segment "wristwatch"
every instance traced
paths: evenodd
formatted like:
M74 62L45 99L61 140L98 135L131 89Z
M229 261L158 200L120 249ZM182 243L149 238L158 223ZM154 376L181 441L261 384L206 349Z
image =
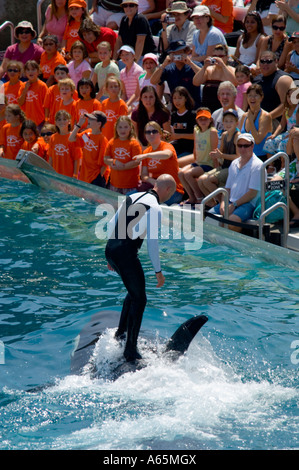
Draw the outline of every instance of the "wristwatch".
M238 206L236 202L237 201L233 202L234 207L237 208Z

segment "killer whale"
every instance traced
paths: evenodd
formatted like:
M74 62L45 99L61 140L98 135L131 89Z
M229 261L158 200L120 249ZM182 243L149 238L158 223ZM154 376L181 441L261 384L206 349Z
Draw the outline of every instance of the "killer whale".
M97 370L90 361L97 343L100 338L108 329L112 329L118 326L120 311L110 309L100 311L93 315L88 323L83 328L76 339L76 345L71 357L71 365L70 370L71 374L78 375L83 373L88 363L90 367L88 370L91 375L95 377L101 376L101 371ZM202 314L190 318L179 326L167 342L162 352L162 356L167 356L170 360L175 361L186 352L193 339L201 328L208 320L207 316ZM126 361L121 357L120 360L111 371L110 379L115 380L122 375L128 372L133 372L141 369L147 366L146 362L142 360L131 362ZM145 334L141 330L140 335Z

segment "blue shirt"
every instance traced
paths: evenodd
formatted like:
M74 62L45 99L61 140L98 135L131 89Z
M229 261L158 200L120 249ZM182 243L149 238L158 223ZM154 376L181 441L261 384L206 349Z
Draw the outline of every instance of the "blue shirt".
M207 54L207 50L208 46L220 44L227 44L224 36L220 29L217 28L211 25L203 43L201 45L199 42L199 37L200 31L196 30L193 35L193 39L192 41L195 48L195 52L198 56L202 56Z
M172 64L167 65L163 71L161 76L160 83L161 85L165 81L167 82L171 93L178 86L182 86L186 88L189 92L193 98L195 102L195 109L200 106L200 86L193 86L193 78L195 74L190 65L184 65L182 69L180 70L177 68L175 63L170 63ZM199 67L200 63L195 62Z

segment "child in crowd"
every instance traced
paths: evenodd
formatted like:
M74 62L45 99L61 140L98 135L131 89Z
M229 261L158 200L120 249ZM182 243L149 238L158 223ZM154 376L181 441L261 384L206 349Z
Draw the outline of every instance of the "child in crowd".
M87 51L84 45L79 41L75 41L72 46L70 52L71 61L68 63L69 75L77 87L78 82L83 78L89 79L92 73L92 69L89 63L86 59L88 55Z
M40 144L43 150L41 157L48 162L49 158L48 151L49 151L49 147L50 137L57 132L56 126L51 124L46 124L42 127L41 131L41 135Z
M26 62L24 69L25 74L28 79L23 88L19 97L19 104L22 108L26 114L26 118L34 121L39 128L41 128L45 120L44 102L48 89L47 85L42 81L38 77L40 73L40 69L39 64L35 61L31 60Z
M79 100L76 103L76 121L78 122L83 115L89 114L96 110L101 110L102 106L100 102L96 99L96 93L95 88L91 80L85 79L81 79L78 83L77 88ZM82 128L86 128L87 124L87 120L85 118L85 124L82 125Z
M298 102L299 94L299 88L290 88L287 92L286 97L284 111L282 115L281 120L279 124L273 134L266 139L263 149L268 156L274 155L279 152L286 152L287 145L289 138L289 134L292 128L297 127L299 122L299 106Z
M22 124L20 134L24 141L21 148L22 150L31 151L40 156L42 158L44 151L43 147L36 124L31 120L25 120Z
M75 84L70 78L66 78L59 81L58 86L60 93L61 100L56 102L56 110L55 114L60 110L64 110L68 112L71 116L72 122L72 126L74 125L76 118L76 102L73 97L75 89Z
M8 62L7 71L8 81L3 84L3 92L5 96L6 102L8 104L18 104L18 99L25 85L25 83L19 79L21 78L23 71L23 63L16 61L12 60Z
M238 65L235 70L235 75L237 83L238 83L237 88L237 93L235 101L235 104L244 111L247 111L248 105L247 96L246 92L250 85L252 84L250 80L250 68L245 65Z
M43 47L44 51L41 56L40 63L40 67L42 75L42 80L46 83L48 87L54 84L55 81L54 74L55 67L60 64L66 64L66 62L62 55L57 51L58 45L58 40L57 36L53 35L46 35L43 40Z
M88 17L87 8L87 3L83 0L69 0L68 5L68 19L67 26L64 33L62 43L62 53L68 62L70 58L70 53L71 47L75 41L80 40L78 32L82 22L84 18Z
M299 31L295 31L289 39L290 42L291 40L293 50L289 52L286 59L285 72L286 72L290 74L294 80L298 80L299 78Z
M44 103L45 113L45 120L52 124L56 123L55 122L55 115L58 109L57 108L61 99L60 92L58 85L59 81L69 77L68 73L69 73L67 65L58 65L54 71L54 76L57 83L49 88L46 95ZM78 100L78 94L76 89L73 94L73 98L75 101Z
M153 86L158 94L159 98L162 98L161 94L161 90L159 85L153 85L150 80L154 72L158 65L158 60L157 56L153 53L149 53L144 55L143 60L143 73L138 77L136 89L134 95L130 99L130 103L133 103L140 99L141 90L146 86Z
M63 175L78 178L79 165L82 154L81 149L74 143L69 141L71 126L71 118L70 114L63 110L57 112L55 119L55 124L58 131L50 137L49 148L48 155L49 153L49 164L52 165L55 171Z
M19 105L15 104L10 104L6 106L5 114L6 124L2 128L0 132L0 157L14 160L16 157L23 143L23 139L20 135L20 132L22 124L25 119L25 114L22 110Z
M93 73L91 78L94 85L98 84L99 91L97 94L97 99L101 99L103 97L103 93L106 80L109 76L114 75L119 78L120 74L119 69L116 63L111 60L112 54L112 49L110 43L106 41L104 41L98 44L97 49L98 57L100 61L95 65Z
M172 103L171 124L173 131L172 139L175 139L171 142L177 153L178 158L192 153L194 145L194 127L196 124L196 113L194 109L194 101L187 89L182 86L178 86L173 91L171 99Z
M110 189L121 194L126 194L137 189L140 181L139 161L133 161L133 157L142 153L142 149L139 143L135 137L135 133L133 124L131 120L128 116L120 116L117 121L115 127L115 137L109 141L106 148L104 160L105 164L109 166L111 170L110 177Z
M213 169L214 163L209 153L218 147L218 134L216 129L214 128L210 110L204 107L202 107L197 110L196 119L196 125L194 129L194 163L189 164L181 168L179 172L179 177L181 182L189 197L184 203L195 204L199 202L203 195L198 186L197 179L203 174Z
M76 142L77 145L82 148L83 157L78 180L79 179L88 183L94 184L105 188L108 181L110 171L104 162L104 157L106 148L108 141L102 132L102 128L106 123L107 119L104 113L100 111L95 111L90 114L81 117L78 123L74 127L69 139L70 142ZM88 129L82 133L78 134L85 121L86 116L88 120Z
M134 103L135 97L135 93L139 77L143 73L143 69L135 61L135 52L133 48L129 46L125 45L120 48L120 60L125 64L125 68L120 71L120 78L122 83L123 89L123 98L126 102L129 108Z
M102 110L105 114L107 118L107 122L104 127L102 131L105 136L108 140L112 139L114 135L114 127L117 120L121 115L128 115L128 108L124 100L120 99L121 89L121 83L119 79L115 76L111 76L106 79L105 85L105 92L110 97L102 101Z
M228 169L232 161L238 157L236 150L236 144L238 136L240 133L238 129L238 113L233 109L229 109L223 112L223 123L224 131L221 136L221 140L219 148L212 150L210 154L214 162L214 169L201 175L198 180L198 184L201 192L206 196L215 190L219 187L225 187L226 182L228 175ZM213 204L212 200L210 204ZM216 201L214 201L215 205Z

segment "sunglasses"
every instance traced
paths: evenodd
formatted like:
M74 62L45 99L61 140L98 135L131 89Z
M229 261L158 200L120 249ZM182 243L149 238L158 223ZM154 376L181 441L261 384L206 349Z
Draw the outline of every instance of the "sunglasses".
M30 28L26 28L24 29L20 29L16 32L19 34L31 34L32 30Z
M237 144L237 147L240 148L248 148L252 146L252 142L251 144Z
M42 132L44 133L41 133L41 136L45 137L43 136L49 136L53 135L53 132Z
M9 68L8 67L7 72L11 72L18 73L19 71L19 69Z
M270 64L274 62L274 59L260 59L260 63L263 64Z
M43 43L43 46L52 46L56 44L53 42L49 42L51 43Z
M153 135L158 133L159 131L155 129L151 130L146 130L145 133L146 135L150 135L153 134Z
M138 6L136 4L132 4L128 3L124 5L123 6L124 10L126 8L132 8Z
M272 29L274 30L278 30L283 31L286 29L286 26L282 26L280 27L281 26L272 25Z

